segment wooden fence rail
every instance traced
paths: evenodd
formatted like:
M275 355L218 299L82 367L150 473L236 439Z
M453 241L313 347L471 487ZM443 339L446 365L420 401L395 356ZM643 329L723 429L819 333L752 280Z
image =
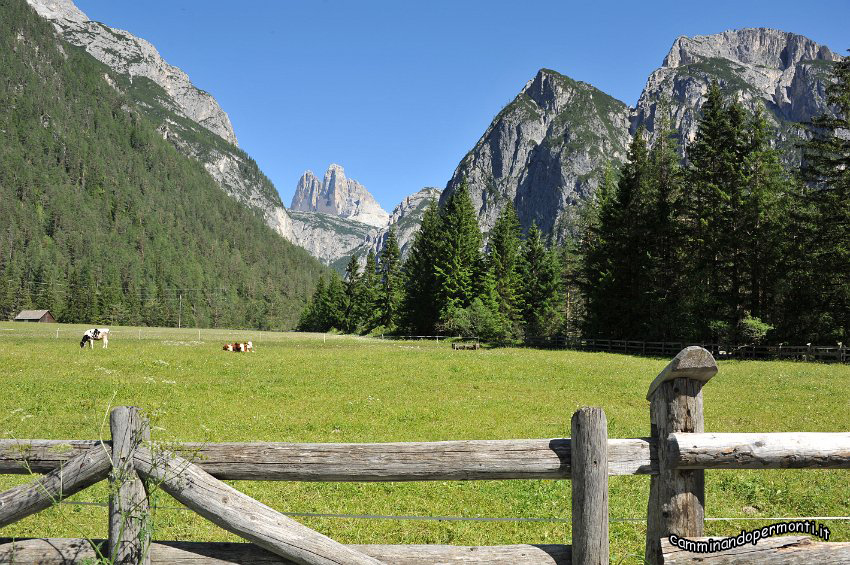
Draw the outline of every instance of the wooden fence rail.
M651 436L646 438L608 439L605 414L601 409L585 408L573 414L571 438L352 444L242 443L181 443L162 448L149 441L148 425L135 407L116 407L110 418L112 440L0 440L0 473L45 473L29 483L0 493L0 528L46 508L108 476L110 482L109 540L90 542L74 539L0 540L0 563L70 563L107 556L115 563L148 563L207 564L218 563L381 564L421 565L430 564L604 564L609 562L608 507L608 476L636 474L650 476L645 562L650 563L761 563L850 562L850 543L816 543L795 536L765 539L750 551L731 550L710 554L693 553L671 543L671 535L698 541L703 535L705 498L704 469L850 468L850 433L704 433L702 389L718 371L712 352L700 347L685 347L649 385ZM346 546L300 524L220 481L224 480L391 481L533 479L572 479L572 545L519 545L484 547L401 545ZM152 541L149 536L147 494L142 481L163 490L194 511L252 543L196 543Z

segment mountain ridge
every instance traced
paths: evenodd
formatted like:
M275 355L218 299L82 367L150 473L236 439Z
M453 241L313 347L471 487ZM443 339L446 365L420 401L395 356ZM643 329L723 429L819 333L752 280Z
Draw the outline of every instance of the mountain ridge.
M52 23L56 33L66 41L82 49L117 73L117 80L113 80L112 86L128 94L149 117L159 124L160 134L183 153L201 162L208 173L228 195L262 215L267 224L285 239L293 241L292 222L274 185L261 171L254 160L238 147L237 140L228 116L209 93L196 87L182 70L166 62L152 44L130 33L93 21L70 0L27 0L28 4L43 18Z
M641 127L647 131L650 143L658 133L655 126L664 113L685 144L695 135L702 104L710 82L716 80L726 96L741 101L748 109L764 108L767 120L777 133L777 143L788 165L799 164L798 142L808 135L803 123L829 110L826 100L829 62L840 59L831 49L799 34L766 28L748 28L692 37L680 36L674 41L661 66L649 76L636 106L629 106L587 83L577 81L550 69L541 69L520 91L513 101L500 111L477 142L460 161L440 198L443 204L465 180L483 231L488 232L508 200L513 202L524 230L534 223L560 241L574 230L575 207L592 195L607 167L617 168L625 161L626 149L632 135Z

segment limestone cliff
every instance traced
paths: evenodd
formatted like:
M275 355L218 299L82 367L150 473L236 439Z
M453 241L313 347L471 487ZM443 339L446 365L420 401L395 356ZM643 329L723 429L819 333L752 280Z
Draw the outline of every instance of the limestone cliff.
M633 113L632 132L641 125L653 136L660 112L668 112L673 126L686 142L692 140L696 132L701 107L710 82L716 80L727 95L742 102L751 109L762 107L778 134L778 143L788 151L787 161L796 162L794 144L805 134L800 124L828 110L825 92L829 79L829 63L840 58L829 49L801 35L765 28L728 31L712 35L677 38L660 68L651 74Z
M588 84L573 80L554 71L543 69L526 85L515 99L499 113L476 145L459 164L441 197L442 202L466 180L482 229L489 232L507 200L513 201L523 226L528 227L535 221L546 232L552 231L565 210L589 195L598 185L601 172L608 162L617 165L623 161L629 140L629 107Z
M382 227L387 223L389 216L381 207L365 187L356 181L346 177L343 166L331 163L321 183L312 171L306 171L299 181L289 209L293 210L319 212L364 223L376 227Z
M419 230L425 211L431 203L439 200L441 190L433 187L426 187L406 197L395 207L389 218L388 224L381 229L373 238L366 242L365 250L367 254L370 247L377 255L383 248L390 228L395 229L402 258L406 258L407 254L415 236Z

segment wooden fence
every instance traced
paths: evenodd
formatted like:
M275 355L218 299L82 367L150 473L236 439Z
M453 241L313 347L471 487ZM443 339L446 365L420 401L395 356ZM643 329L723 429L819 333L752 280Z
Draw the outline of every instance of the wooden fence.
M567 336L554 336L538 338L526 338L525 343L529 346L571 349L585 351L608 352L662 357L674 355L685 347L696 346L706 349L717 359L769 359L850 363L850 349L845 345L826 346L802 345L731 345L715 343L658 342L627 340L590 339Z
M850 563L850 543L814 542L802 536L768 538L742 551L701 554L684 551L668 540L671 534L696 541L704 535L704 469L850 468L850 433L785 433L731 434L704 433L702 387L718 371L713 355L701 347L685 347L649 386L651 437L609 440L605 415L600 408L583 408L571 416L571 438L546 439L356 444L239 443L184 443L165 451L149 441L149 428L136 407L117 407L110 415L111 440L0 440L0 473L44 473L36 479L0 494L0 528L46 508L102 480L111 481L108 540L55 539L0 540L0 563L71 563L107 557L112 563L245 564L483 564L510 565L555 564L601 564L609 562L608 505L608 476L638 474L651 476L645 554L647 563L763 563L781 557L783 563ZM572 483L572 544L471 547L436 545L343 545L309 528L225 484L222 480L388 481L533 479L570 479ZM147 489L154 485L209 520L252 543L153 542L150 537Z

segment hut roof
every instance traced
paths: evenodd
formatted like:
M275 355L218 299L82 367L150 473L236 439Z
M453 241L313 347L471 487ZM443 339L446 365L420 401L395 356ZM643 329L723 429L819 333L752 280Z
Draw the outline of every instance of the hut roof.
M15 320L38 320L42 318L50 310L23 310L16 316Z

